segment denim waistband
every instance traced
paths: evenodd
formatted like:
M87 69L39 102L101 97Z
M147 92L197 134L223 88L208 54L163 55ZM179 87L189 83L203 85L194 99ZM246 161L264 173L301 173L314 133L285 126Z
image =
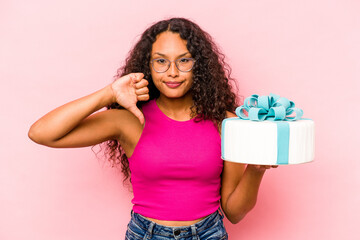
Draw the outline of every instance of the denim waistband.
M194 234L199 233L204 230L216 223L220 219L224 219L224 214L219 206L218 210L208 216L200 221L194 224L186 226L167 226L158 224L131 210L131 215L134 222L145 231L152 232L149 234L154 234L167 235L172 236L176 231L181 232L189 232Z

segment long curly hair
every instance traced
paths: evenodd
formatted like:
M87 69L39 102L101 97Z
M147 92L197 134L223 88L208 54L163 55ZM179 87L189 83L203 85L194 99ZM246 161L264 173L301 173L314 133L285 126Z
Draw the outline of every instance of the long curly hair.
M117 70L117 74L113 78L114 81L119 78L130 73L136 72L140 72L144 74L144 78L148 80L149 84L148 86L150 99L146 102L140 101L136 104L140 110L142 105L154 98L159 97L159 92L153 83L150 68L150 58L153 44L160 33L167 31L180 34L181 38L187 41L187 48L196 62L193 68L193 84L191 88L192 96L194 105L191 107L192 117L196 117L196 121L208 119L213 121L219 127L223 119L226 118L226 111L234 112L237 105L237 98L232 88L237 88L236 82L230 77L231 73L231 67L224 61L225 55L221 53L209 34L201 29L197 24L185 18L172 18L165 20L159 21L145 30L140 39L129 53L124 65ZM110 140L105 142L105 154L113 166L121 164L121 171L124 176L123 183L130 177L131 182L129 163L126 155L117 140ZM120 109L122 108L118 103L113 103L106 108L111 109Z

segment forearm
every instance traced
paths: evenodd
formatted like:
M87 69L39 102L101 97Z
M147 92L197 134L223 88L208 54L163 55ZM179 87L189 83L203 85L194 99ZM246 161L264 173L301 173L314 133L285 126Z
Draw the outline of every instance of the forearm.
M54 141L64 136L78 125L82 120L98 110L104 107L113 102L113 95L110 85L98 91L86 96L68 103L55 109L48 113L33 124L30 129L28 134L31 139L36 142L40 143L44 143Z
M262 178L266 170L260 170L250 165L248 165L240 181L233 192L230 194L228 199L226 203L224 211L226 212L227 217L233 224L237 223L255 206L257 199L259 189Z

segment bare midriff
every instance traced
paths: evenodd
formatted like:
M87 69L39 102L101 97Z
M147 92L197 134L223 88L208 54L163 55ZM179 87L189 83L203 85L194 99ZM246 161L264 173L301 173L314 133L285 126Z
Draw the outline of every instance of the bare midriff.
M206 218L207 216L204 217L199 219L188 221L172 221L160 220L147 217L144 217L158 224L171 227L188 226L189 226L198 222Z

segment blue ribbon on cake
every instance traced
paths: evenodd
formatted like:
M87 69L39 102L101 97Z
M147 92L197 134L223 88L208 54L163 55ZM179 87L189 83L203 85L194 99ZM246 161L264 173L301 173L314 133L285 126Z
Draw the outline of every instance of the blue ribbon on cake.
M288 164L289 148L289 143L290 129L288 121L295 121L301 119L303 114L303 110L299 108L296 108L294 103L286 98L273 94L268 95L270 96L263 96L253 95L245 99L244 105L236 108L235 112L238 117L243 120L262 121L268 120L269 121L274 121L277 125L277 164ZM245 112L249 113L246 116Z

